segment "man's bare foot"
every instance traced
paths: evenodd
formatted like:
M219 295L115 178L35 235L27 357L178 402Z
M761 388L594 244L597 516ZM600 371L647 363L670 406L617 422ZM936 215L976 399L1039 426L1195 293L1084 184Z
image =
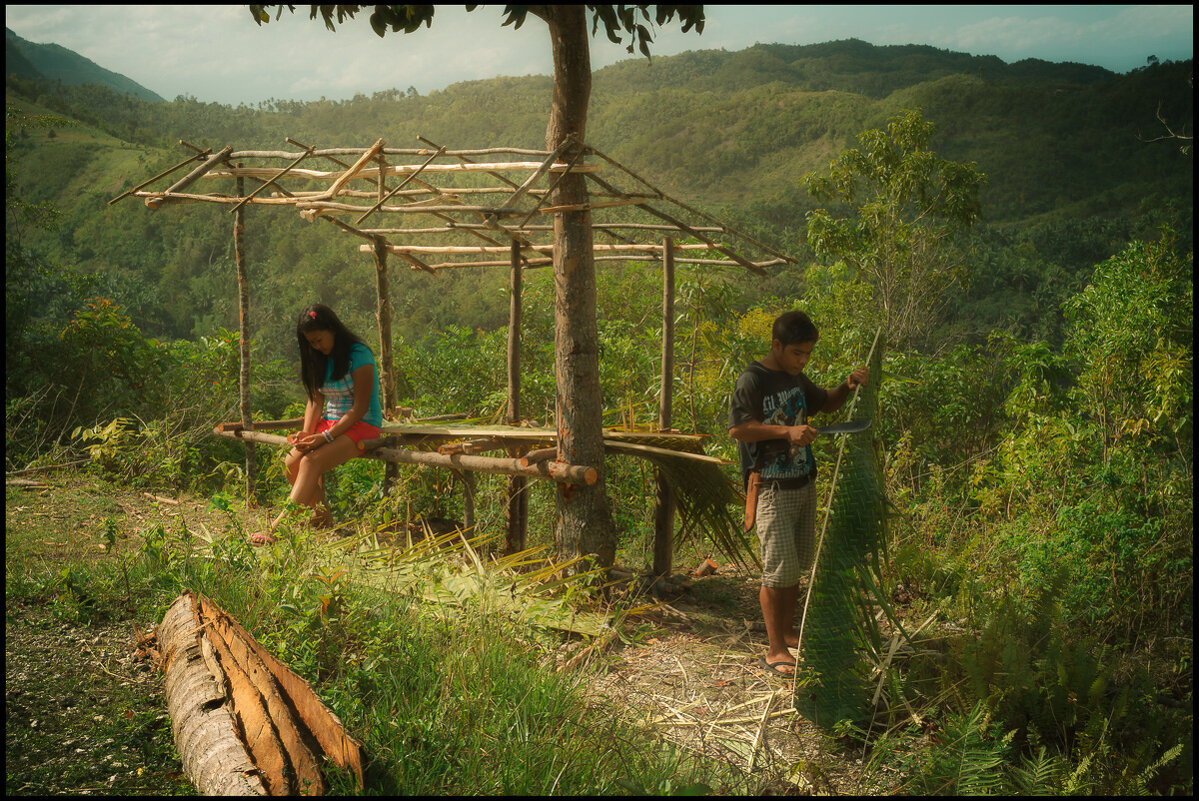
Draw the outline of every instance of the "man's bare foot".
M783 659L773 660L768 656L760 659L760 664L769 672L779 677L788 678L794 676L796 668L796 663L792 661Z

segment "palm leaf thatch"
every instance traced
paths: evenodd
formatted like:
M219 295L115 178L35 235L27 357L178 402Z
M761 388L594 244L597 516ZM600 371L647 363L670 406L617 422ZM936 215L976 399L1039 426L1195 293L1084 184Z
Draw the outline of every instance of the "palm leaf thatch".
M802 671L794 704L803 716L828 729L841 720L861 721L869 715L867 680L868 665L862 658L863 652L877 652L882 646L874 612L883 602L879 595L881 561L886 548L886 508L881 467L872 437L864 434L843 437L834 474L829 510L819 539L800 632ZM850 419L872 419L877 415L882 353L877 335L869 359L871 381L856 394Z
M741 511L743 500L721 466L714 461L700 462L683 455L665 452L644 455L665 482L674 496L681 523L676 536L676 544L683 544L697 537L707 536L715 548L724 558L745 568L760 566L756 550L744 532Z

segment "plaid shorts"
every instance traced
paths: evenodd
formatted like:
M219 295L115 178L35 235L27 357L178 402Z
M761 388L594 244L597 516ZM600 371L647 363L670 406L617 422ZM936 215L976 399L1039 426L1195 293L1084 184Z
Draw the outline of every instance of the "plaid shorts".
M801 577L810 569L815 552L816 488L815 481L796 489L780 489L772 483L765 484L760 491L756 515L756 526L761 549L763 568L762 585L773 588L784 588L797 585Z

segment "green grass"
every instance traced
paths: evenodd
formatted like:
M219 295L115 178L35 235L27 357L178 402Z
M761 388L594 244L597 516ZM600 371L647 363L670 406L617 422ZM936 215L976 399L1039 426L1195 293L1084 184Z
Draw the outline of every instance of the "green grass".
M263 513L194 508L174 518L135 512L137 494L90 479L54 479L53 504L35 492L9 490L7 499L6 604L10 627L65 625L82 639L101 629L128 628L130 620L155 622L184 585L205 593L306 679L367 749L366 794L565 794L753 792L754 781L725 765L705 762L624 721L618 709L589 700L583 674L554 672L542 655L561 638L493 608L486 592L451 605L422 602L418 584L400 590L360 580L358 563L314 536L292 531L275 549L250 549L245 538ZM159 680L89 691L117 680L85 660L62 671L27 672L9 678L7 689L53 704L69 696L72 710L52 732L44 726L47 710L27 704L7 724L7 788L10 793L72 792L90 788L137 793L151 787L190 793L173 748ZM95 761L89 748L98 740L111 749L136 752L141 761ZM49 638L44 663L65 664L58 652L74 645ZM335 786L348 793L355 790L345 777L335 777ZM445 566L426 567L431 578Z

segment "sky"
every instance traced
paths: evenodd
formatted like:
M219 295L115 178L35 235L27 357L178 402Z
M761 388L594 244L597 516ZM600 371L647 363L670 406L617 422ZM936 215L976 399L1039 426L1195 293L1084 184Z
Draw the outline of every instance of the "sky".
M320 20L308 20L307 5L259 27L245 6L57 6L6 6L6 26L28 41L59 44L132 79L169 100L186 94L205 102L252 105L271 98L307 101L348 99L358 94L413 87L423 95L461 81L551 73L550 47L543 23L531 16L519 30L501 26L503 6L483 6L468 14L462 6L438 6L431 28L378 38L362 17L331 34ZM978 55L994 55L1009 63L1027 58L1085 63L1122 73L1144 65L1151 54L1163 61L1193 59L1193 6L994 5L883 6L707 5L704 34L681 33L677 21L654 33L653 56L705 49L741 50L759 43L810 44L854 37L876 45L921 44ZM602 34L592 39L593 70L633 57L622 46L611 43Z

